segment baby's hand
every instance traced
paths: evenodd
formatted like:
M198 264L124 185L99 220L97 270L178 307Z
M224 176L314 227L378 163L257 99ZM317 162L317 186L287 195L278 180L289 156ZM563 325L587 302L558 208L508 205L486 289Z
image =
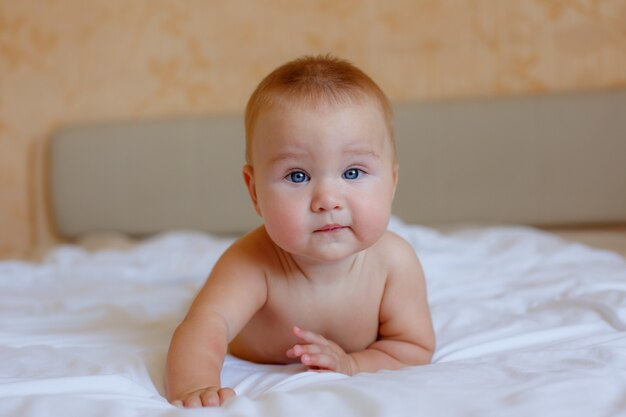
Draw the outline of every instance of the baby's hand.
M226 400L235 396L236 394L234 390L230 388L208 387L190 392L183 395L178 399L172 401L172 404L177 407L194 408L216 406L221 406Z
M343 373L351 376L355 370L353 359L338 345L320 335L310 331L303 330L294 325L293 333L305 343L296 344L285 353L291 359L299 358L302 363L312 369L328 370Z

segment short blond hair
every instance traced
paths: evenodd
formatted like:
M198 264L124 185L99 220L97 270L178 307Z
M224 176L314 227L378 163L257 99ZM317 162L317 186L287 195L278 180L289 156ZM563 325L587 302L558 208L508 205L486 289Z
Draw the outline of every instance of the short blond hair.
M246 147L246 162L251 164L251 142L255 125L259 115L263 110L282 105L287 105L291 106L295 103L313 105L323 103L338 104L360 102L372 98L379 106L383 115L395 155L395 141L393 125L393 111L390 101L380 87L366 74L348 61L329 55L305 56L283 64L266 76L259 84L248 100L245 113Z

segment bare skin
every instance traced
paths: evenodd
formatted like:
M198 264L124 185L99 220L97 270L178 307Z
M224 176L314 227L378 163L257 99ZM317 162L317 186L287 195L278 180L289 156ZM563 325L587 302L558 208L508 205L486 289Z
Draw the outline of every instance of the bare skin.
M293 107L270 110L260 114L252 149L253 163L244 167L243 175L255 208L263 218L265 224L235 242L219 260L184 320L175 331L168 353L166 387L169 400L175 405L193 407L221 405L236 394L231 388L221 386L220 374L227 351L243 359L261 363L285 364L299 362L312 369L340 372L349 375L430 363L435 342L421 265L412 247L400 237L386 230L397 180L397 169L393 152L379 108L369 102L349 106L321 105L314 108Z
M360 372L399 368L429 363L434 349L434 336L426 299L422 269L411 247L390 231L373 247L336 266L347 269L347 274L337 278L307 276L292 263L290 257L274 245L262 226L229 249L198 296L185 320L176 331L168 360L168 393L173 404L188 407L220 405L235 395L233 389L220 387L220 371L226 352L226 344L230 342L229 352L241 358L259 363L289 363L300 362L310 368L334 371L350 375ZM246 262L261 262L262 268L255 281L249 276L236 273ZM196 347L193 352L198 357L190 367L187 361L191 352L184 356L175 355L177 344ZM233 274L224 274L222 268L233 269ZM178 391L170 390L174 384L182 388Z

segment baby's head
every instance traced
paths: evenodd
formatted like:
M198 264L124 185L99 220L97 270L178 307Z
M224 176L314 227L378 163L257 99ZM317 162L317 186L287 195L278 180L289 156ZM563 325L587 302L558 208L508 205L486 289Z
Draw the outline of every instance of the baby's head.
M286 63L275 69L262 80L248 100L245 115L246 147L246 162L252 165L252 144L255 132L255 126L260 114L265 111L279 107L308 106L313 107L326 104L334 104L339 105L361 103L369 101L379 107L387 130L388 138L391 142L395 160L395 140L393 124L393 111L389 100L383 91L370 77L358 68L347 61L328 55L323 56L306 56Z
M281 66L263 79L249 100L246 111L246 164L243 175L256 211L262 216L268 236L282 249L301 258L322 262L344 259L373 245L385 232L391 211L391 205L397 182L397 168L391 105L382 90L363 72L348 62L328 56L301 58Z

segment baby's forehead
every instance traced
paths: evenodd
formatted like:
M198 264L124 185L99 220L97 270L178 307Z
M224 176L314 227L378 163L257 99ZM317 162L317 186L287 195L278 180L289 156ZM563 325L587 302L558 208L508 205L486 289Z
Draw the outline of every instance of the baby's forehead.
M325 119L335 118L343 116L350 117L366 117L369 123L375 123L380 121L380 125L385 126L389 137L393 136L392 130L388 124L386 115L383 109L376 100L372 99L365 100L350 100L334 101L329 99L312 101L304 99L298 99L291 101L284 101L268 106L259 113L258 120L269 117L270 119L279 121L292 120L296 121L308 118Z
M251 133L247 138L247 156L251 162L254 153L253 148L259 150L258 146L265 147L259 141L260 137L264 138L261 142L269 140L274 143L274 135L281 129L290 124L296 127L303 120L313 120L317 119L323 124L326 117L330 118L342 114L355 114L376 130L381 129L380 142L387 142L391 147L391 152L395 161L395 144L393 128L391 118L377 98L364 94L356 97L340 97L335 99L328 96L310 98L298 96L289 98L285 97L281 99L268 102L259 111Z
M264 131L278 131L284 129L297 131L301 128L321 129L325 126L332 126L336 129L332 133L341 131L366 137L373 131L381 131L380 139L384 139L390 137L386 124L384 114L374 101L369 102L327 103L295 103L288 105L273 106L259 115Z
M331 120L326 127L299 130L297 118L295 127L287 123L290 127L274 130L270 127L272 123L265 124L268 128L256 144L254 154L262 159L256 161L272 166L279 166L289 163L306 161L311 162L332 164L348 160L355 161L369 162L384 161L388 159L395 160L395 152L383 126L375 127L368 123L356 129L344 129ZM308 120L314 124L321 121L315 118ZM325 124L322 119L321 124Z

